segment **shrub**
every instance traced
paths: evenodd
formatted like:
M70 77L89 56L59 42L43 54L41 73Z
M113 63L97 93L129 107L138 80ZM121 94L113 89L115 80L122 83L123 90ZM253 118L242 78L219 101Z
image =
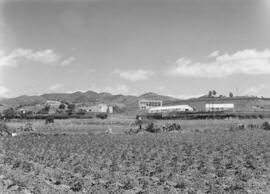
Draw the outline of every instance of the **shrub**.
M59 105L59 109L65 109L66 105L65 107L65 103L64 105L63 103Z
M22 130L29 132L29 131L33 131L32 123L28 122L27 124L26 122L24 129Z
M270 126L268 122L267 121L263 123L261 127L262 129L266 130L270 130Z
M107 119L108 115L107 113L99 113L95 116L98 118L103 119Z
M46 117L45 124L54 123L54 116L50 116L52 115Z
M160 129L155 127L154 124L155 123L151 123L147 125L145 131L153 133L156 133L160 131Z
M5 123L1 122L0 123L0 136L11 135L11 132L9 128Z
M8 119L14 118L16 114L14 109L12 108L10 108L3 111L3 113L4 117Z

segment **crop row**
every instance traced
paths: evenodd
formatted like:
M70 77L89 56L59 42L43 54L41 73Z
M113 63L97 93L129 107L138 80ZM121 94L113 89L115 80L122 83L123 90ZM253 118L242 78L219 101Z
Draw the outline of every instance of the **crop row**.
M262 130L256 131L223 131L212 133L189 133L147 134L131 136L123 135L27 135L3 139L3 147L6 156L16 153L22 155L27 161L31 161L48 167L60 169L73 173L82 178L81 185L83 189L89 189L88 179L93 180L93 185L101 185L104 190L110 192L119 192L132 191L140 193L146 192L161 193L169 192L174 193L181 192L196 193L249 192L266 193L270 189L268 183L270 179L269 173L270 171L270 133ZM66 182L65 176L57 176L59 183Z

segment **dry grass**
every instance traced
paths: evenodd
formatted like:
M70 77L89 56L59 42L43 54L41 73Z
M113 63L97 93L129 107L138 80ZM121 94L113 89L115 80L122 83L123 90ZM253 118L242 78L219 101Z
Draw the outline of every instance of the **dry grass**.
M76 133L89 133L87 132L98 133L103 132L110 128L112 128L115 133L123 133L127 128L131 128L134 124L134 118L133 120L126 118L128 119L123 119L111 118L104 120L94 118L96 119L71 119L59 120L55 120L54 123L48 124L46 125L44 120L12 120L8 122L7 123L7 124L13 131L18 130L26 125L26 123L31 123L34 130L34 131L39 132L44 132L48 133L53 132Z
M10 128L19 128L25 126L27 122L31 122L35 131L42 132L48 134L35 134L21 135L14 137L3 137L0 142L0 169L2 173L0 177L0 189L7 193L24 189L26 193L167 193L269 193L270 170L269 166L270 158L269 152L270 146L269 142L270 132L261 129L249 130L229 130L232 126L240 124L262 124L265 120L174 120L154 121L156 125L176 123L182 126L183 131L174 133L164 133L156 134L146 133L138 135L124 135L120 134L130 127L134 127L135 118L115 117L104 120L96 119L78 119L56 120L54 124L45 125L45 121L39 120L28 121L18 120L13 120L7 123ZM119 135L92 135L92 133L104 132L109 126ZM50 133L61 133L66 133L65 135L53 134ZM77 135L66 135L71 133Z
M2 139L2 149L4 154L0 160L0 166L3 170L3 188L9 191L13 188L17 190L27 188L29 193L116 193L240 193L269 193L270 170L269 166L270 158L269 154L270 148L269 140L270 136L269 131L258 130L234 131L219 130L212 133L165 133L161 134L125 135L26 135ZM0 190L2 180L0 176ZM4 180L10 180L8 184Z
M116 116L118 117L110 117L104 120L95 118L93 119L73 119L57 120L52 124L45 125L45 120L12 120L6 124L13 130L15 130L25 126L29 122L32 124L34 131L41 132L51 133L52 132L75 133L102 133L108 129L111 128L114 133L122 134L127 130L138 127L135 124L135 119L133 118L121 116L122 117ZM147 122L154 122L155 126L162 126L167 124L171 124L175 123L180 125L183 130L190 131L219 130L227 130L234 126L241 124L247 125L251 124L256 125L261 125L265 121L270 122L270 119L245 119L241 120L237 119L232 119L228 120L151 120Z

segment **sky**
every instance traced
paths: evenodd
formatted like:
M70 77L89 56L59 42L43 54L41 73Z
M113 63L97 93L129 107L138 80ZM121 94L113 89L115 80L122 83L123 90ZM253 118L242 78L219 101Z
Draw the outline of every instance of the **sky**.
M84 91L91 90L116 94L140 95L149 91L181 98L186 98L198 96L205 94L210 90L215 90L220 94L228 95L230 91L239 95L249 95L270 97L270 0L0 0L0 97L13 97L21 95L35 95L46 93Z

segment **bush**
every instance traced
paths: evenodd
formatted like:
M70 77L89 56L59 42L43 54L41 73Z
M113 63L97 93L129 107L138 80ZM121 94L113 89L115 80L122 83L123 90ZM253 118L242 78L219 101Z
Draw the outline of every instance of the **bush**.
M163 126L163 131L180 131L181 130L181 126L179 124L173 123L173 124L165 126Z
M65 103L64 105L63 103L59 105L59 109L65 109L66 108Z
M32 123L28 122L27 124L26 122L24 129L22 130L28 132L33 131Z
M45 124L54 123L54 116L47 116L45 122Z
M151 124L148 124L145 130L145 131L153 133L156 133L160 131L160 129L159 128L155 128L154 123L149 123Z
M8 119L10 119L14 118L16 114L14 109L12 108L10 108L3 111L3 113L4 117Z
M99 113L95 116L98 118L103 119L107 119L108 115L107 113Z
M38 111L38 114L48 114L50 109L50 106L48 105L46 105L42 110Z
M268 122L264 122L261 127L262 129L266 130L270 130L270 126Z
M11 134L11 132L9 128L5 123L1 122L0 123L0 136L12 135Z

